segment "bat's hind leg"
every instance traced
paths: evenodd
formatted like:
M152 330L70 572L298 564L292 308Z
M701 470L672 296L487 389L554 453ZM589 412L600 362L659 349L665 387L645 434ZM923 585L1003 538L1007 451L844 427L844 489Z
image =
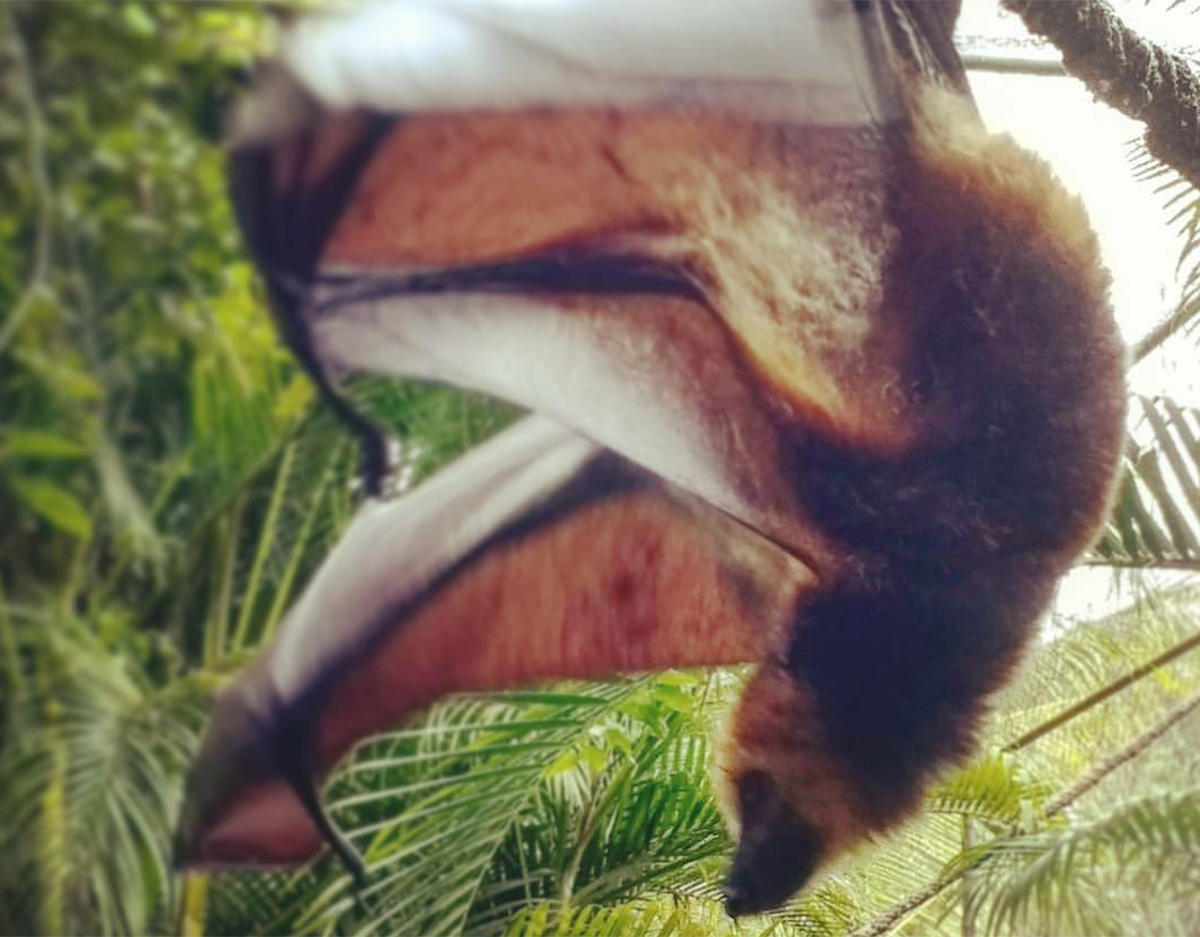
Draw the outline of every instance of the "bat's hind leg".
M367 869L359 852L329 816L316 789L313 774L306 757L307 747L299 737L298 731L291 727L292 720L284 718L278 730L276 745L276 756L281 775L291 787L326 844L350 874L356 890L361 890L367 884Z

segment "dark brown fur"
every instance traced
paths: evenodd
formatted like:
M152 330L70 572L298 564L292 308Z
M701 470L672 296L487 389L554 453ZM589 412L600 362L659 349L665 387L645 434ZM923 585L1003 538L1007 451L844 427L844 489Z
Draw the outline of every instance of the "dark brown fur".
M776 799L790 806L795 827L821 841L823 854L798 864L802 878L820 860L864 834L890 827L915 807L932 773L968 752L987 696L1007 679L1056 581L1093 536L1106 511L1124 431L1123 351L1111 315L1098 249L1080 204L1064 192L1043 163L1005 138L987 136L970 120L957 118L955 101L939 91L920 99L890 196L900 247L888 279L888 302L905 311L915 331L907 392L924 414L917 444L897 456L869 455L821 431L796 427L791 435L800 493L813 518L843 551L819 592L801 607L781 664L767 664L748 688L733 723L727 770L735 787L771 776ZM734 882L736 911L777 903L778 890L756 903L752 878ZM784 739L777 730L780 720L792 726Z

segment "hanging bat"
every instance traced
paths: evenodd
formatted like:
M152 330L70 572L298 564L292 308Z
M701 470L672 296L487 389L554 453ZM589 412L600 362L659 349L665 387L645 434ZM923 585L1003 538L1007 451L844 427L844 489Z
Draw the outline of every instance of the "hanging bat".
M1093 537L1106 510L1124 431L1123 353L1107 302L1108 281L1083 210L1037 158L981 128L951 38L957 5L884 0L848 3L714 2L688 7L642 0L435 0L369 6L354 15L301 22L236 115L231 174L235 205L286 340L367 443L368 488L382 488L381 438L336 393L337 375L364 371L445 382L520 404L532 413L403 498L368 500L259 658L221 694L190 781L177 844L180 863L192 867L299 864L329 845L354 869L359 859L323 811L317 789L352 746L448 693L683 666L756 663L733 714L717 772L738 838L725 896L733 915L780 905L828 858L911 813L933 774L968 753L985 700L1008 676L1058 578Z

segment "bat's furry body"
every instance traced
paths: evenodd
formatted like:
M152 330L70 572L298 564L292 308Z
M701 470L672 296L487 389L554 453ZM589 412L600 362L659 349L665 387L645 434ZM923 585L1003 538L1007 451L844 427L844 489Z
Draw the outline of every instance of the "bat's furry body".
M900 248L886 293L904 304L903 324L912 351L903 378L916 401L913 441L897 452L865 452L824 427L794 426L789 435L800 495L815 524L833 541L831 565L818 592L799 602L785 649L751 681L733 718L725 764L734 789L755 771L765 773L807 829L814 862L866 833L886 829L913 809L933 772L968 752L986 697L1007 679L1058 578L1094 536L1106 513L1123 436L1123 349L1108 309L1106 276L1082 207L1064 192L1043 164L1007 139L988 136L953 111L958 102L935 91L921 106L889 199Z
M778 905L826 858L909 813L932 773L967 752L986 697L1007 678L1055 583L1102 522L1119 458L1124 410L1123 361L1095 241L1082 210L1036 158L982 129L964 92L943 9L888 0L877 7L919 29L944 80L893 62L887 87L904 117L870 126L816 127L688 106L665 110L591 107L391 119L344 115L240 157L235 168L243 226L269 274L289 338L315 369L358 368L443 380L495 394L542 412L401 502L365 511L294 610L275 645L219 703L180 835L183 858L201 863L297 861L337 835L321 814L312 785L359 739L448 691L687 664L760 662L731 719L718 776L740 834L728 898L735 914Z

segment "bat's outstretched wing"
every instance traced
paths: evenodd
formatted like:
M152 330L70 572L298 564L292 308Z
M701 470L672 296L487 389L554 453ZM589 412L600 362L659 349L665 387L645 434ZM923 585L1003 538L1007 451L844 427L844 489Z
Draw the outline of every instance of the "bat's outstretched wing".
M692 4L615 0L528 4L500 0L384 3L346 20L312 20L295 29L234 120L233 189L239 219L261 268L285 336L344 415L370 430L335 394L327 376L342 369L414 376L481 390L540 412L398 502L366 504L265 653L222 695L192 779L178 844L184 864L283 863L310 857L324 839L351 855L322 814L314 786L356 740L449 691L502 687L542 679L762 659L791 620L797 595L838 553L799 502L799 439L811 430L882 455L904 448L920 430L903 377L909 356L904 303L884 283L897 239L884 199L895 169L890 124L905 113L894 63L939 62L949 37L919 23L944 19L903 1L792 4L768 0Z
M754 533L637 467L543 418L530 417L486 443L405 498L365 505L264 653L218 700L214 718L190 783L188 806L180 828L179 859L189 865L297 863L317 853L325 838L346 849L320 812L314 786L354 743L447 693L508 687L547 678L586 677L680 666L735 663L758 660L786 627L791 607L808 580L802 566Z

